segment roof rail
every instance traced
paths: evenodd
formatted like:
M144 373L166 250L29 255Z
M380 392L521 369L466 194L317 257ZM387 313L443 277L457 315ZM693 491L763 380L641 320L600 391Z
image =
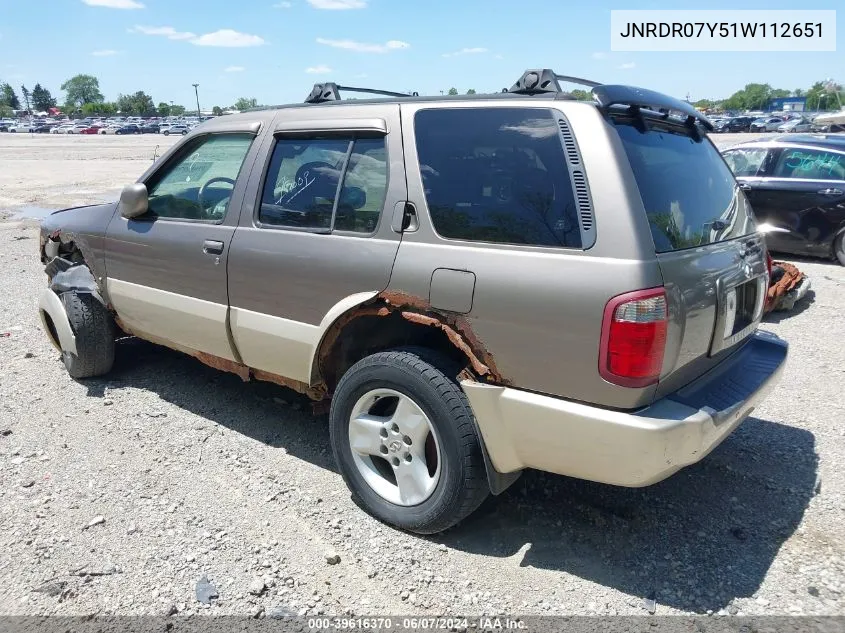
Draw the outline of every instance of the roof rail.
M395 97L403 97L418 96L418 92L408 93L403 93L376 89L342 86L332 82L315 84L305 103L322 103L341 100L340 91L364 93Z
M685 124L693 128L696 122L700 123L707 131L713 131L713 125L705 116L688 103L667 95L650 90L624 85L606 85L590 80L557 74L552 69L528 69L510 89L503 92L526 95L549 94L566 94L558 82L563 81L583 85L592 88L592 94L599 107L607 113L613 106L626 106L639 117L645 111L655 113L667 119L673 111L686 116Z

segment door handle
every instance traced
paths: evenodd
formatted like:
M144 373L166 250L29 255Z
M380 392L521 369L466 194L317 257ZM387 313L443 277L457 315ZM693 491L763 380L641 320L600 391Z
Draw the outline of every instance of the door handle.
M745 191L749 191L751 190L751 186L749 184L743 183L739 183L739 186L741 190Z
M843 192L843 190L836 188L829 188L823 189L818 191L817 193L823 195L841 195Z
M212 240L205 240L203 243L203 252L207 254L214 255L222 255L224 248L224 242L220 241Z

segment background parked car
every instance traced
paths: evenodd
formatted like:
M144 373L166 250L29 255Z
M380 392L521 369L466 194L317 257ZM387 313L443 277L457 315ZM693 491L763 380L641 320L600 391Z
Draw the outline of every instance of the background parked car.
M67 130L65 134L78 134L82 132L82 130L88 129L89 125L85 124L76 124Z
M164 130L163 134L166 136L171 135L176 135L180 134L183 135L187 135L189 131L188 127L186 125L178 124L179 125L174 125Z
M805 255L836 258L845 266L845 137L818 135L789 135L770 140L745 143L725 150L723 154L750 202L757 222L772 226L767 233L767 244L772 251Z
M808 121L802 118L794 118L777 127L777 131L783 133L790 133L811 132L812 124Z
M142 134L146 134L150 133L155 134L159 133L159 125L155 124L147 123L149 124L142 125L140 129Z
M140 128L134 124L130 124L122 126L116 129L114 133L117 135L140 134L141 132Z
M770 132L777 131L778 127L784 123L785 121L783 117L763 117L765 118L760 118L751 123L750 128L750 132Z
M89 127L80 131L79 133L81 134L88 135L94 135L99 133L100 127L95 125L90 127Z
M749 132L751 124L755 121L755 118L751 116L739 116L733 118L728 122L726 132L730 132L734 133L739 132Z
M52 129L50 133L53 134L65 134L75 126L72 124L63 124L59 126Z
M9 127L9 132L14 133L28 133L34 130L37 126L37 124L32 122L19 122Z

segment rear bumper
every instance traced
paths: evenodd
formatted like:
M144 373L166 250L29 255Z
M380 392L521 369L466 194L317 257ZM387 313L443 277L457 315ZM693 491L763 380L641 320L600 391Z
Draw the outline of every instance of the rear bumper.
M753 410L780 378L786 361L788 345L772 334L758 332L742 349L689 385L644 409L633 412L614 411L515 389L465 381L462 385L472 406L485 447L496 470L503 473L532 468L609 484L634 487L650 485L703 458L728 436Z

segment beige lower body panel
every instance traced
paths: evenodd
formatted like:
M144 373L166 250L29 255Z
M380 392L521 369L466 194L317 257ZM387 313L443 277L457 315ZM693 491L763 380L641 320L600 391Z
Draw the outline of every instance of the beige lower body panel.
M603 483L633 487L650 485L703 458L735 429L754 407L750 402L716 421L710 411L694 409L667 399L637 413L608 410L520 390L464 381L462 386L471 404L485 445L495 468L504 473L531 468Z
M107 286L110 302L121 321L129 330L141 337L170 342L180 349L196 350L229 360L237 360L228 335L228 306L116 279L108 279Z

